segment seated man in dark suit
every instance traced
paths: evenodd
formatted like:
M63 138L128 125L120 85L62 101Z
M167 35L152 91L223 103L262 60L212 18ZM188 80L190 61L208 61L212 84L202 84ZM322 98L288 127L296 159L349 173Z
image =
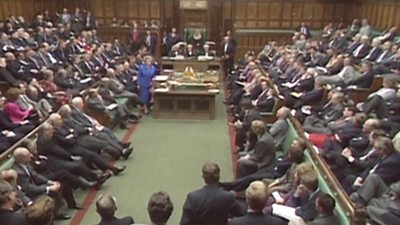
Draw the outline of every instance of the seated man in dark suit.
M172 213L173 209L173 204L169 196L166 192L160 191L161 192L154 193L150 198L148 203L147 210L151 220L152 224L157 225L166 225L168 220L170 217Z
M339 220L337 216L334 212L335 206L335 200L329 194L323 193L316 199L315 204L315 206L318 212L318 216L313 220L310 222L306 224L308 225L336 225L340 224Z
M90 89L88 95L86 99L87 106L89 110L102 112L112 117L117 117L121 129L126 129L130 127L130 123L137 122L131 114L129 109L126 104L119 104L112 96L111 92L107 89L102 87L98 90L94 89Z
M238 159L238 178L243 177L247 175L253 174L261 169L271 168L274 164L275 157L276 153L274 140L270 133L266 130L266 126L264 122L260 120L256 120L252 122L251 127L252 131L257 135L258 139L255 145L254 150L249 151L246 155L243 156Z
M26 145L35 158L35 168L37 168L44 172L56 173L58 171L63 171L68 173L68 177L72 177L76 182L71 182L78 184L78 186L84 189L91 187L99 188L112 174L107 173L99 175L87 167L87 166L82 160L78 160L74 157L64 148L53 139L54 134L54 130L50 123L44 123L39 131L39 135L35 143L33 142L27 142ZM78 179L79 176L85 179Z
M351 177L355 178L362 173L365 169L369 168L378 160L380 156L378 151L374 148L374 144L378 137L384 137L388 134L382 130L378 129L371 132L369 136L369 145L364 149L355 149L352 147L348 147L343 150L340 155L337 155L334 162L331 165L331 169L335 174L339 181L342 181L344 178L349 179Z
M127 159L132 152L134 148L124 148L120 145L111 139L107 139L108 136L101 137L98 135L93 135L94 131L93 128L88 128L77 121L72 117L72 108L68 105L63 105L59 110L59 115L61 115L65 125L69 127L75 131L75 133L80 133L79 136L80 142L90 142L98 144L83 145L81 146L88 148L95 147L99 145L103 146L103 149L117 159L121 156Z
M305 107L304 106L302 110L303 114L310 114L305 119L304 124L304 128L306 132L315 132L314 127L317 128L327 126L327 124L334 121L338 119L343 115L344 103L344 94L341 92L337 92L332 95L332 97L329 102L322 106L317 108ZM309 112L307 111L309 108Z
M324 85L318 82L314 82L314 89L310 91L303 93L302 92L299 96L289 95L285 96L286 103L286 107L287 106L294 109L299 109L305 105L309 105L312 102L320 102L323 100L325 92L326 91Z
M357 178L348 179L346 178L343 183L343 186L347 193L351 193L357 190L364 185L365 180L369 175L374 174L378 175L387 185L389 185L396 181L400 180L400 174L398 173L400 166L399 167L400 157L400 153L394 149L391 139L386 137L378 137L374 144L374 148L379 152L380 158L368 168L363 171Z
M20 81L11 74L6 68L7 64L5 58L0 58L0 80L5 81L11 86L16 87L17 87L20 85Z
M27 196L26 195L17 184L17 179L18 175L16 171L13 169L5 169L0 172L0 180L3 180L7 182L11 185L13 189L16 193L17 194L16 198L16 203L13 208L15 210L21 210L25 209L25 207L31 204L32 204L32 200Z
M192 44L188 44L186 47L186 49L184 53L184 56L188 58L193 58L198 56L198 51L195 50Z
M214 57L215 55L215 53L214 52L210 50L210 46L207 44L206 43L203 47L203 49L199 54L199 55L209 57Z
M95 166L103 171L110 170L112 171L114 175L118 175L120 173L125 170L126 166L118 167L108 163L105 159L101 158L100 153L101 149L89 149L84 147L79 143L78 139L75 134L70 132L69 128L64 126L62 118L57 114L53 114L49 117L51 117L51 124L55 130L53 139L71 154L75 156L81 156L86 162Z
M389 186L385 184L381 178L375 174L370 174L366 179L363 186L356 192L350 195L351 200L356 203L360 206L366 206L366 209L369 219L376 223L385 225L396 224L397 221L400 221L400 181L398 181Z
M245 145L247 141L250 141L251 137L251 125L253 121L262 119L261 118L261 116L258 110L256 110L254 106L251 104L250 100L243 100L241 104L242 110L242 111L238 117L239 117L234 123L229 125L235 126L236 131L235 144L238 148L238 151L244 151L245 149Z
M354 120L351 120L335 128L332 132L333 138L324 141L321 153L326 160L332 160L336 155L340 155L342 150L349 145L349 143L352 139L356 139L362 132L368 130L368 133L374 129L375 129L374 123L372 122L365 123L366 118L367 118L365 114L361 113L357 113L354 117Z
M373 82L374 78L374 74L372 69L372 65L370 62L366 61L364 61L361 65L360 72L362 73L361 76L352 81L349 85L351 86L355 86L357 88L370 88Z
M35 199L42 195L48 195L54 198L56 206L56 213L61 208L62 204L62 199L60 193L62 191L60 182L50 180L37 173L32 167L30 163L32 159L32 155L27 148L20 147L15 150L13 154L15 161L13 168L18 174L17 183L25 194L32 199ZM56 219L70 219L71 217L66 214L61 214L56 214Z
M260 170L255 173L235 180L230 182L224 182L219 185L226 190L242 191L246 189L250 183L257 180L266 179L266 178L270 180L277 178L277 181L272 181L274 186L283 183L284 180L290 180L290 178L294 173L296 166L301 163L304 159L303 153L305 148L305 140L301 138L293 140L291 147L288 152L288 154L277 158L274 168L269 168L265 170L264 169Z
M290 114L290 109L286 107L280 107L276 113L276 117L277 119L271 126L269 130L269 132L272 136L274 140L276 150L281 150L281 147L286 137L287 132L289 128L289 126L287 120Z
M381 45L382 44L380 39L376 38L375 37L372 41L371 45L371 49L368 54L369 55L365 56L363 60L366 60L370 62L374 62L382 52Z
M304 224L308 221L312 221L318 214L316 207L315 201L323 192L320 191L318 181L318 177L316 172L312 173L305 173L300 176L300 183L297 187L296 191L293 195L294 199L298 203L299 207L296 208L275 203L272 206L272 214L279 217L283 218L289 221L289 224Z
M100 223L97 224L100 225L129 225L134 224L134 220L131 216L127 216L120 219L119 219L115 217L115 213L117 209L116 200L114 196L107 194L103 194L98 197L98 198L96 202L96 210L99 215L100 215L101 219Z
M261 83L262 92L258 95L256 99L252 101L252 104L256 107L258 111L263 112L272 112L276 103L277 99L277 94L276 90L272 89L268 89L268 85L267 81L263 80Z
M188 195L184 204L182 216L180 223L180 225L224 225L227 223L229 215L236 216L240 216L244 214L244 210L239 203L235 201L235 196L231 193L223 190L217 186L220 176L220 170L217 164L208 161L203 167L202 172L202 176L206 184L203 188L190 193Z
M245 216L232 219L228 223L228 225L256 225L254 224L261 225L275 225L279 219L267 214L263 214L263 209L266 203L268 195L268 190L264 183L260 181L253 181L250 185L246 190L246 201L248 210Z
M127 148L130 147L131 143L124 143L118 139L118 138L110 128L105 127L102 125L94 118L85 113L83 110L84 105L83 100L81 97L75 97L74 99L73 97L71 104L72 104L72 108L71 115L74 119L85 127L88 128L92 128L93 130L93 135L108 141L117 143L123 147L123 148Z
M58 123L58 122L62 125L58 130L66 136L76 139L77 143L84 148L92 150L99 153L103 151L107 153L115 159L117 160L120 158L122 149L122 147L120 152L116 149L112 148L109 144L102 140L90 135L90 130L83 127L79 124L67 117L63 106L60 111L60 114L62 111L64 118L58 113L54 113L49 116L49 119L52 124Z
M17 195L12 186L6 181L1 179L0 182L0 218L1 224L8 225L29 225L29 224L25 217L23 213L19 211L14 211L14 207L16 206L17 202Z

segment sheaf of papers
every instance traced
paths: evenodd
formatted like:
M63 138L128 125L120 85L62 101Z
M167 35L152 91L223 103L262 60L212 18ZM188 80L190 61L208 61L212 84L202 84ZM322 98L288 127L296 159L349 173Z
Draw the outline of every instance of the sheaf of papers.
M243 86L245 86L246 83L244 82L235 81L236 84Z
M182 55L177 55L179 56L172 57L171 60L183 60L186 58Z
M169 77L166 75L159 75L154 77L154 81L167 81Z
M198 60L200 61L204 61L211 60L214 58L211 56L198 56Z
M82 84L90 82L90 81L93 79L89 77L81 80L80 79L80 83L82 83Z
M304 113L306 115L311 115L311 110L306 107L302 107L301 109L302 113Z
M317 66L316 69L322 71L323 73L327 73L329 71L327 69L323 67Z
M218 93L221 91L218 89L209 89L208 92L213 93Z
M111 110L115 109L118 105L115 103L113 103L111 104L106 107L108 109L106 110Z
M318 147L314 145L313 147L314 151L318 154L320 154L319 148Z
M169 91L169 89L167 88L157 88L153 91L158 92L164 93Z

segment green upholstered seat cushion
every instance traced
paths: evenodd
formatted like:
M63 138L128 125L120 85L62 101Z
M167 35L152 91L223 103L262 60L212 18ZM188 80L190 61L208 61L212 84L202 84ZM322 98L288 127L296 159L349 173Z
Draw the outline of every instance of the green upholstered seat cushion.
M14 163L14 158L10 158L0 164L0 171L6 170L11 168Z
M298 136L298 135L291 122L288 119L288 123L289 127L286 136L282 145L282 151L285 153L287 153L289 150L294 139L295 140Z
M126 104L128 100L128 98L116 98L116 100L117 104L121 105L122 104Z
M336 194L335 194L329 186L324 177L317 169L318 177L318 179L320 190L324 192L329 194L337 200ZM340 225L350 225L350 222L343 209L337 204L335 209L337 214L340 221ZM312 164L314 168L317 168L315 163L312 159L310 155L309 151L315 151L307 149L309 150L305 152L305 161Z

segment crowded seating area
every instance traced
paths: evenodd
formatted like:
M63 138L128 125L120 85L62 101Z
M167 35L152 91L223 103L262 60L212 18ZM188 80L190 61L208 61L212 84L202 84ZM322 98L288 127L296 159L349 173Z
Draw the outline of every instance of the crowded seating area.
M228 107L228 112L231 117L231 125L236 129L237 180L221 183L226 190L243 191L253 180L261 180L274 190L275 186L279 187L287 182L298 191L302 184L301 177L293 180L287 176L293 175L292 169L300 167L302 161L311 161L322 177L319 190L333 195L339 204L338 214L342 217L350 217L350 223L366 219L375 224L390 224L400 220L397 213L398 197L386 198L384 193L399 196L391 187L395 188L400 181L398 170L400 159L397 134L400 130L397 124L398 83L400 71L398 43L394 42L398 30L395 26L381 35L373 36L367 19L363 19L362 23L355 19L349 29L331 29L323 32L322 37L310 37L305 28L295 32L290 45L279 45L275 42L267 43L261 53L249 52L244 57L243 63L238 65L227 78L227 87L229 94L224 102ZM289 207L299 207L291 199L297 193L288 188L272 192L272 200L264 210L269 210L272 206L272 214L298 224L297 220L309 221L318 216L316 212L307 215L283 213ZM294 131L304 144L298 147L299 139L292 139L293 143L290 148L283 148L289 138L289 133ZM293 150L302 151L307 148L300 160ZM264 112L273 112L274 122ZM282 204L286 206L274 213ZM308 192L313 194L317 189L313 189ZM311 197L308 201L314 201Z
M28 206L37 201L41 204L51 204L54 211L53 216L47 219L68 219L72 217L61 210L65 200L67 208L80 210L85 206L76 203L73 193L78 189L86 190L91 188L98 189L112 176L116 176L125 170L126 166L118 166L112 162L122 159L127 161L133 152L132 142L124 142L114 134L113 125L118 125L122 129L128 129L130 125L139 122L144 105L139 96L137 77L144 57L151 67L153 61L152 56L144 50L137 54L127 54L128 48L120 46L118 42L104 44L91 27L84 27L84 14L77 8L74 19L68 20L61 14L58 19L52 20L44 14L38 14L32 23L27 22L21 17L7 20L1 28L1 36L0 75L2 84L1 101L1 142L0 147L1 177L12 186L2 183L2 193L10 188L18 193L17 204L12 206L15 210L30 210ZM50 197L43 200L42 196Z
M125 45L117 39L105 43L95 30L98 24L90 11L77 8L71 15L66 8L60 13L39 12L33 21L13 16L0 24L0 201L0 220L6 224L37 225L48 225L73 218L66 210L82 210L91 206L76 200L75 195L83 190L101 190L104 185L112 186L111 177L124 173L135 152L131 140L124 140L114 131L129 130L152 112L153 78L164 72L155 54L158 47L165 56L190 58L216 56L216 49L220 50L225 108L229 126L233 131L233 165L235 174L233 180L223 180L219 163L207 161L201 169L201 177L205 186L188 194L180 212L180 225L220 224L239 225L261 224L266 225L381 224L386 225L400 223L400 120L397 115L400 111L400 52L396 26L382 33L374 32L367 19L355 20L346 28L327 24L319 36L313 36L304 22L294 32L289 45L271 41L258 52L249 51L238 60L235 55L237 40L230 30L225 32L220 45L204 41L198 29L186 44L173 27L160 47L151 32L133 21L130 42ZM160 191L151 195L147 207L148 216L153 225L165 225L176 209L168 193ZM94 202L101 224L135 224L134 216L117 218L117 199L113 194L101 193ZM118 18L113 18L113 27L119 26ZM159 28L155 21L151 21L151 28Z

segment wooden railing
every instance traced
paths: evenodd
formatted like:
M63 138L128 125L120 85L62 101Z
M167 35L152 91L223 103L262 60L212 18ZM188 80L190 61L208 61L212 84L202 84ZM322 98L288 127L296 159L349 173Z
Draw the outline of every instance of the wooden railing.
M0 164L7 160L11 157L14 150L20 146L23 142L37 134L37 133L48 120L49 119L47 119L42 122L42 123L27 134L19 140L16 142L10 147L7 150L0 154Z

